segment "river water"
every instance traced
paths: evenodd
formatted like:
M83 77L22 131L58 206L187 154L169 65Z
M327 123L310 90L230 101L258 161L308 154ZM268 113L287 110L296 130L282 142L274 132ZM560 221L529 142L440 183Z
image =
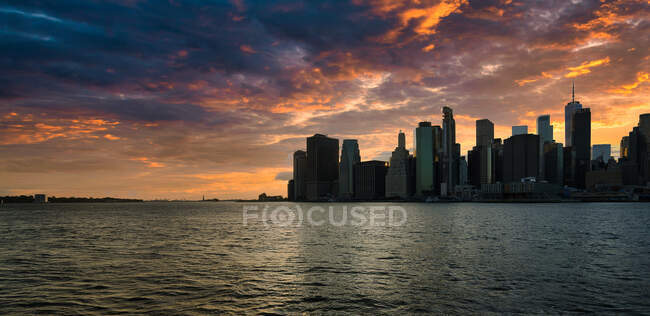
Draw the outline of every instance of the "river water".
M281 314L314 313L336 314L461 313L538 313L549 314L583 312L628 313L650 313L650 204L637 203L497 204L454 203L448 204L306 204L274 203L188 202L181 203L49 204L5 204L0 210L0 314L183 314L260 313ZM313 212L311 217L322 220L320 225L296 222L281 225L261 216L265 207L270 210L279 206L293 210L332 206L334 218L340 219L346 211L343 207L360 207L366 216L370 207L397 206L403 210L399 225L328 223L328 212Z

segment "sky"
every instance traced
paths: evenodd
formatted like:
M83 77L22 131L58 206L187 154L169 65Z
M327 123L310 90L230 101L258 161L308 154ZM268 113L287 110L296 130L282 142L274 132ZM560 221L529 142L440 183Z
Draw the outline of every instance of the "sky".
M621 137L628 134L642 113L650 113L650 0L608 1L420 0L278 1L84 0L32 1L0 1L0 195L45 193L51 196L107 196L150 199L255 198L259 194L286 195L287 182L291 177L293 151L306 148L305 138L319 132L339 139L358 138L362 160L387 159L397 144L398 130L406 132L407 144L413 144L413 130L421 120L441 124L443 106L452 107L463 155L475 144L475 120L488 117L495 125L495 137L509 138L512 125L525 125L534 133L536 116L550 113L556 141L564 143L564 105L571 100L571 83L575 82L577 99L592 112L592 144L610 143L616 156Z

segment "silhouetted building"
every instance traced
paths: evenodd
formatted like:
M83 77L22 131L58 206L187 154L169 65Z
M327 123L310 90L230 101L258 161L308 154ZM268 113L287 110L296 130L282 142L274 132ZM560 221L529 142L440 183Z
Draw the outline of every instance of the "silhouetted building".
M328 197L330 198L336 196L336 186L339 174L338 161L338 139L334 139L320 134L315 135L307 138L307 159L306 188L308 200L315 200Z
M306 200L306 188L307 166L307 152L299 150L294 152L293 159L293 172L294 188L294 192L293 196L295 201Z
M466 160L465 156L461 156L458 160L459 168L458 166L459 172L459 178L458 183L455 187L467 185L468 181L468 164Z
M582 109L582 105L577 101L575 101L575 90L573 84L572 89L572 101L568 103L565 107L565 147L573 147L572 139L573 141L572 132L572 128L573 124L572 121L573 115L577 110Z
M389 166L386 177L386 197L396 197L407 198L411 193L409 174L410 169L409 164L409 152L405 147L405 135L401 130L398 135L398 145L392 153Z
M339 190L339 195L341 198L348 199L354 197L354 180L353 167L360 162L360 155L359 146L357 140L351 139L347 139L343 141L339 171L339 178L338 182Z
M476 121L476 146L491 146L494 138L494 124L488 119L481 119Z
M526 125L521 125L519 126L512 126L512 136L526 134L528 133L528 126Z
M434 165L433 154L434 150L433 137L433 130L430 122L420 122L415 131L415 139L416 172L416 183L415 194L419 196L429 195L434 189Z
M620 149L619 158L627 158L629 149L629 137L627 136L623 136L620 143Z
M434 190L436 196L440 193L440 184L442 181L443 176L442 167L443 145L443 134L442 127L438 125L432 126L433 138L433 167L434 175L433 179L434 183Z
M455 125L455 121L453 117L453 110L447 106L443 107L442 146L442 172L441 195L446 196L450 195L454 192L454 188L458 181L458 160L460 156L460 147L456 145Z
M280 196L269 196L265 194L267 193L263 193L258 196L258 201L282 201L284 197Z
M47 201L47 196L44 194L35 194L34 197L34 203L46 203Z
M386 162L373 160L374 161L367 161L357 164L354 169L355 179L355 198L360 199L380 199L385 197L385 188L386 186L385 181L388 167L387 169Z
M591 114L589 108L575 110L572 120L572 149L574 152L574 158L575 160L573 165L574 173L574 181L575 187L582 189L586 188L585 181L586 173L591 170Z
M294 180L290 180L288 181L287 190L287 199L290 201L295 201L295 182Z
M639 118L639 125L638 123L639 130L644 137L646 142L646 149L645 160L643 161L643 165L641 170L643 178L643 185L647 185L647 182L650 181L650 158L650 141L650 112L645 114L641 114Z
M607 163L609 160L611 156L611 145L609 144L594 144L592 147L592 160L602 159L603 162Z
M623 168L623 182L627 185L645 185L648 180L647 176L648 158L647 141L645 136L641 131L639 127L634 127L628 136L628 146L629 146L627 158L625 158L622 164Z
M563 158L564 184L571 187L575 187L574 180L574 174L575 154L572 147L563 147Z
M514 135L505 140L503 158L504 163L503 168L503 177L504 182L519 182L522 178L533 177L537 177L538 173L539 153L539 136L532 134Z
M492 161L493 157L492 149L492 145L484 145L482 146L475 146L472 150L468 152L468 172L469 184L473 185L478 188L480 188L481 184L493 183L492 178L494 174L493 169L494 165Z
M564 152L562 144L551 141L545 143L543 149L543 158L545 167L543 176L545 180L551 183L557 184L561 186L564 185Z
M537 133L540 138L540 166L539 171L540 177L545 177L544 165L545 167L545 160L543 159L544 151L544 143L553 141L553 127L550 123L550 115L546 114L547 115L542 115L537 118Z
M497 138L493 140L492 149L492 171L493 169L492 178L492 182L503 182L503 144L501 138Z

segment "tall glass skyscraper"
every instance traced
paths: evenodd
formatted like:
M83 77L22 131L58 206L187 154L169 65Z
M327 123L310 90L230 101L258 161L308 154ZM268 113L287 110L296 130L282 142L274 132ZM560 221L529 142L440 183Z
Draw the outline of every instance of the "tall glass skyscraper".
M453 191L458 179L458 160L460 156L460 152L457 147L455 133L455 121L453 117L453 110L450 108L445 106L443 109L443 127L442 125L443 133L443 149L442 170L443 174L442 181L445 187L441 187L441 194L445 196L450 195Z
M572 121L573 115L577 110L582 109L582 105L577 101L575 101L575 96L574 85L572 88L572 101L568 103L565 107L565 147L569 147L573 146L572 139L572 127L573 123Z
M542 115L537 118L537 133L539 136L540 150L539 171L539 175L543 178L545 174L544 159L543 160L544 154L544 143L553 141L553 127L550 123L550 115L546 114L547 115Z
M573 164L574 176L574 185L578 188L584 189L586 173L591 170L591 115L589 107L577 110L573 115L572 120L572 150L575 160Z
M358 142L356 139L345 139L343 142L342 147L339 171L339 197L346 198L352 198L354 195L354 173L353 169L355 165L360 163L360 152Z

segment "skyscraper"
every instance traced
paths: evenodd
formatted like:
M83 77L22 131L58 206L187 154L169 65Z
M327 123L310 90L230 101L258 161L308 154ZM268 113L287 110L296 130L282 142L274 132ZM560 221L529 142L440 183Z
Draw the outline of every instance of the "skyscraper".
M307 161L306 184L306 196L308 200L316 200L335 196L338 191L335 191L339 173L338 170L338 160L339 144L338 139L334 139L321 134L317 134L307 138Z
M294 192L293 196L296 201L298 201L306 199L306 184L307 162L307 152L300 150L294 152L293 159L293 172L294 188Z
M491 146L492 142L494 138L494 124L488 119L481 119L476 121L476 146Z
M519 126L512 126L512 136L526 134L528 133L528 126L526 125L521 125Z
M433 178L434 186L434 191L436 195L440 193L440 184L442 181L442 167L443 145L443 134L442 129L440 125L432 125L433 139L433 170L434 174Z
M543 159L544 153L544 143L553 141L553 127L550 123L550 115L546 114L547 115L542 115L537 118L537 133L540 138L540 166L539 170L540 177L545 178L545 173L544 169L545 165L545 160Z
M589 108L583 108L575 111L572 117L572 129L571 133L572 137L572 150L574 153L573 174L574 172L574 185L578 188L584 189L585 185L586 173L591 170L591 114Z
M405 147L405 135L401 130L398 135L398 145L392 153L388 170L386 177L386 197L397 197L406 198L410 195L409 162L409 152Z
M577 101L575 101L575 90L573 84L572 89L572 101L568 103L565 107L565 147L573 147L572 138L572 124L573 126L572 119L573 115L577 110L582 109L582 105Z
M360 199L377 199L385 197L386 179L387 169L386 162L373 160L374 161L365 161L355 165L354 169L355 187L355 198Z
M623 136L620 143L620 147L619 158L627 158L628 154L629 146L629 136Z
M492 176L493 174L492 165L492 145L494 138L494 124L487 119L476 120L476 128L477 142L476 146L478 147L479 155L479 172L480 184L489 184L493 182Z
M453 110L450 108L445 106L443 109L443 121L442 132L443 130L442 149L443 153L442 160L442 174L441 195L446 196L452 193L457 182L458 174L458 160L460 153L456 145L455 125L455 121L453 117Z
M557 143L553 141L545 142L543 149L543 158L545 167L543 176L545 180L551 183L557 184L561 186L564 184L564 168L563 147L561 143Z
M539 153L539 136L532 134L522 134L513 136L505 140L503 154L503 177L504 182L519 182L522 178L531 177L535 177L538 175Z
M415 194L421 196L428 195L432 193L435 188L434 186L433 153L433 134L432 127L430 122L420 122L415 131L415 135L416 148L415 152L416 164L416 183Z
M354 195L354 173L353 169L356 164L360 163L360 154L358 142L354 139L347 139L343 141L341 153L338 184L339 188L339 197L346 199L352 198Z
M592 160L597 160L601 158L603 162L607 163L609 160L611 156L611 145L609 144L594 144L592 147Z
M623 182L627 185L643 185L649 180L645 177L647 170L649 158L647 147L647 140L644 134L641 132L640 127L637 126L628 134L628 149L627 156L623 162Z

